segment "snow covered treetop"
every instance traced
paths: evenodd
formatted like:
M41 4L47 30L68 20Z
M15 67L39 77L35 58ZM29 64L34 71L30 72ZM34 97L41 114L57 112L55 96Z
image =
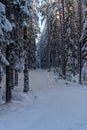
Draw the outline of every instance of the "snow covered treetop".
M22 14L29 16L30 14L28 8L28 1L26 0L13 0L13 4L15 5L19 5L20 10Z
M0 1L0 15L3 14L5 14L5 7Z
M8 20L5 15L5 7L0 1L0 35L2 36L4 32L7 32L12 31L12 27L10 22Z
M0 63L4 65L7 65L8 67L9 63L3 54L0 52Z

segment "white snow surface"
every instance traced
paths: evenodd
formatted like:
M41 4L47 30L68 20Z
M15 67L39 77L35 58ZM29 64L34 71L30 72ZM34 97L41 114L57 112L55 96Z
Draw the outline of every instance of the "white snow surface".
M57 79L53 73L50 73L45 70L34 70L29 73L30 77L30 87L31 91L30 92L26 94L22 93L23 83L23 76L21 73L19 78L20 82L19 88L15 88L13 92L13 99L11 103L0 106L0 130L87 130L87 87L85 86L78 85L77 83L72 83L67 81L61 80L57 80Z

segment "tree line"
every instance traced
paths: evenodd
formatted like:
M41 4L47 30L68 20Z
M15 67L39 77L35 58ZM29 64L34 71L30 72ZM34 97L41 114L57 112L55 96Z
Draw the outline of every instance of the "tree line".
M83 75L83 70L85 67L84 74L86 78L87 61L86 57L87 57L86 43L87 39L87 35L86 31L87 25L87 0L64 0L44 1L46 0L42 1L42 6L40 7L40 11L43 18L44 19L46 20L45 24L45 28L42 33L42 35L39 42L40 42L38 49L39 61L40 66L43 68L48 68L50 71L52 67L56 69L56 71L58 70L60 76L64 79L66 79L68 74L69 76L71 75L75 76L75 75L79 74L79 82L81 85L84 76Z
M5 73L6 79L6 102L9 102L12 98L12 90L16 86L18 86L19 78L18 80L19 74L19 72L23 71L24 77L24 87L23 92L28 92L30 88L29 87L29 72L28 70L32 68L36 68L36 65L40 66L39 67L48 69L50 72L51 68L55 68L55 71L59 73L59 74L63 79L67 79L67 76L73 75L74 76L78 74L79 74L79 83L81 84L83 79L83 68L84 70L85 75L84 77L86 77L87 62L87 27L87 0L72 0L74 1L68 0L0 0L0 82L1 82L3 74ZM43 25L43 21L45 22L45 26L42 32L40 33L39 22L39 16ZM36 39L39 39L37 45L36 43Z
M29 90L29 79L28 70L31 68L35 68L36 66L36 60L35 56L36 46L36 40L35 40L39 31L38 23L38 19L37 6L38 0L34 1L35 0L0 0L0 82L1 82L3 74L5 71L6 79L6 102L8 102L11 100L12 96L12 88L13 90L15 86L18 86L18 76L20 71L23 71L24 73L24 92L28 92Z

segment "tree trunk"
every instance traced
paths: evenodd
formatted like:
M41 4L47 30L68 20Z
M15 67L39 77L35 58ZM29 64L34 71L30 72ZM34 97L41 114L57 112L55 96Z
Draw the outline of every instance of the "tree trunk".
M80 36L81 38L82 25L82 1L80 0L78 0L78 59L79 73L79 83L82 84L82 52L81 54L82 50L82 44L83 43L79 42Z
M28 54L27 41L27 27L25 27L24 30L24 49L26 53L25 62L24 75L24 90L22 91L27 92L29 91L29 79L28 66L28 55L26 54Z
M12 67L11 70L11 88L14 89L14 71Z
M29 90L29 75L28 70L27 59L25 59L25 63L24 76L24 92L28 92Z
M6 66L6 102L9 102L10 101L12 96L11 91L12 84L11 81L11 67L10 66ZM6 51L6 58L8 59L10 55L10 46L7 46Z
M62 28L61 32L62 30L61 35L62 35L61 38L61 46L62 44L61 49L61 59L62 69L62 73L64 80L66 77L66 62L65 57L66 59L65 54L65 24L64 26L65 22L65 16L64 7L65 5L64 0L61 0L62 8Z
M48 71L52 70L51 69L51 61L50 63L51 57L51 53L50 55L51 51L50 53L51 49L50 42L50 20L48 14L49 9L49 5L47 5L47 29L48 33L47 31L48 35L47 33L48 37Z
M15 84L14 82L15 86L18 86L18 72L19 71L15 70Z

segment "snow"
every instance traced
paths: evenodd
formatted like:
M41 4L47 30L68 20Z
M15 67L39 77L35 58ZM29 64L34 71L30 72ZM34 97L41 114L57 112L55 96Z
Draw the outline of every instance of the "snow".
M7 65L8 67L9 63L3 54L0 52L0 75L1 77L4 73L4 71L2 65L2 64L5 65ZM0 51L1 51L1 50L0 49Z
M8 20L5 15L5 7L0 1L0 35L2 36L4 31L7 32L13 31L12 30L12 26L10 22Z
M0 63L4 64L5 65L9 65L9 62L8 62L3 54L2 55L0 51Z
M3 23L4 21L4 27L3 25L4 31L8 32L12 31L12 25L11 24L5 16L4 19Z
M5 14L5 7L0 1L0 13L1 13Z
M21 73L19 78L20 82L20 86L13 91L13 99L11 103L4 105L0 106L0 130L87 130L87 87L85 86L79 85L76 83L70 82L63 80L57 80L57 77L52 73L50 73L45 70L33 70L35 71L30 71L29 76L30 74L30 87L31 91L28 94L22 93L23 85L23 76Z
M30 13L27 5L29 4L25 1L25 7L24 5L22 6L21 7L22 12L28 16L30 15Z

